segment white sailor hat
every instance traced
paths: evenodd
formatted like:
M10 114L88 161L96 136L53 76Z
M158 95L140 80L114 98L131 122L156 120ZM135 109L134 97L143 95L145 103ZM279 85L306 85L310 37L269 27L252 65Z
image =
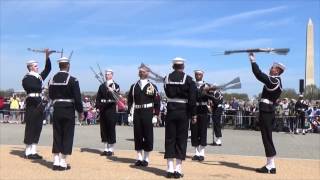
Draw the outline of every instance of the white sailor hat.
M175 57L172 61L173 64L184 64L185 61L186 60L180 57Z
M300 94L299 97L302 98L303 98L303 94Z
M33 64L37 64L38 62L35 60L30 60L25 63L28 65L28 66Z
M57 62L60 63L68 63L71 61L66 57L62 57L58 59Z
M105 72L105 74L109 74L109 73L113 74L113 70L111 69L106 69Z
M139 72L140 71L143 71L150 72L150 69L146 66L142 64L138 67Z
M276 67L281 69L282 71L283 72L284 72L286 68L282 63L274 62L272 66L272 67Z
M200 70L194 70L195 75L196 73L199 74L204 74L204 71Z

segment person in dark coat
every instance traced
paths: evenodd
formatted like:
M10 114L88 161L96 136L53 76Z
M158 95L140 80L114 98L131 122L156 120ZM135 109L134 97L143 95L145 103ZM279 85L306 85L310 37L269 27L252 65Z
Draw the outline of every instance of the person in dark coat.
M266 165L261 168L257 169L256 168L256 172L261 173L269 173L274 174L276 173L275 160L276 152L272 137L272 128L275 121L275 105L277 100L280 96L282 91L282 85L280 75L284 72L285 68L284 64L278 63L274 63L270 69L269 75L262 72L256 62L256 59L254 53L249 53L249 59L251 63L253 73L257 79L264 84L259 105L259 121L262 138L266 156L267 157L267 161Z
M221 118L223 111L223 95L222 93L217 87L213 86L209 91L210 96L212 101L212 115L213 135L213 141L212 145L217 146L222 146L222 139L221 122ZM216 137L216 139L215 141L214 137Z
M184 59L178 57L173 60L173 66L174 71L165 77L164 88L167 98L167 116L165 126L165 153L164 158L167 159L167 178L179 178L183 177L182 170L182 161L185 160L186 154L188 133L189 123L189 117L191 117L192 124L197 122L196 100L197 94L197 89L195 83L192 78L188 75L184 73ZM174 169L174 159L176 159L176 165Z
M307 109L308 111L308 106L305 101L304 99L303 101L303 95L299 95L299 98L295 105L295 110L297 117L297 127L295 132L293 133L298 134L299 134L299 126L302 131L302 134L305 135L305 129L306 113Z
M149 155L153 148L154 137L153 130L153 124L157 123L158 118L160 110L160 97L158 91L157 86L149 81L148 77L149 73L149 69L144 67L139 67L139 74L140 80L133 84L130 89L128 96L128 104L129 110L133 109L134 110L129 112L129 116L133 116L134 134L134 139L135 149L137 152L137 159L134 166L148 166L149 162Z
M195 77L197 90L197 100L196 104L197 108L197 121L195 122L191 121L190 123L191 135L191 143L192 145L195 149L195 154L192 158L192 160L198 161L202 161L204 160L205 152L205 148L207 145L207 131L209 118L208 117L208 111L209 113L208 104L209 98L206 93L207 89L211 86L209 84L203 81L203 76L204 72L201 70L195 70L194 73L195 73Z
M70 61L67 57L63 57L58 60L60 71L53 76L53 78L49 82L49 98L51 99L53 106L53 141L52 152L54 157L53 164L53 170L69 170L71 167L66 162L67 155L71 155L72 153L75 125L75 111L79 112L78 113L78 117L79 121L84 118L80 87L79 86L79 81L74 77L69 74L70 66Z
M101 140L104 144L104 150L101 154L101 156L112 156L114 153L114 146L116 142L116 133L117 111L117 100L114 98L118 95L114 93L120 93L120 87L113 79L114 71L108 68L105 72L106 82L100 85L97 93L96 102L96 107L99 109L100 113L100 130Z
M25 158L30 159L42 159L42 157L37 153L36 146L38 144L40 136L42 129L44 108L42 102L42 91L43 87L42 86L43 82L49 74L51 70L51 62L49 57L52 52L45 48L45 59L46 61L44 70L39 74L38 71L39 67L38 66L38 62L34 60L27 61L27 68L29 72L25 75L22 81L22 85L27 94L26 102L25 123L26 123L25 127L24 142L26 145L25 154Z

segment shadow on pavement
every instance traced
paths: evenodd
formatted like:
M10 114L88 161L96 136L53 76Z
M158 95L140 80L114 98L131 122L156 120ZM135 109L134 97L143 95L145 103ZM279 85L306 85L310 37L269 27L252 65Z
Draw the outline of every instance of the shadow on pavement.
M226 179L232 177L230 174L216 174L214 175L209 175L212 177L220 179Z
M110 156L112 157L107 157L108 160L109 158L109 160L117 162L130 164L129 166L132 168L147 172L154 174L158 176L164 176L166 175L166 171L165 170L154 167L150 167L150 164L148 167L136 166L134 164L136 161L136 159L128 158L119 157L115 156Z
M52 169L52 162L48 161L44 159L31 159L29 160L33 163L37 163L50 169ZM24 150L12 150L11 149L10 154L17 156L19 156L21 158L25 158L25 154Z
M86 152L95 154L99 154L100 156L101 152L101 151L97 149L87 148L80 148L80 152Z
M119 157L115 156L111 156L106 158L112 161L123 163L125 163L134 164L136 160L135 159L127 158Z
M130 167L136 169L147 172L151 173L158 176L162 176L165 177L167 172L165 170L154 167L147 166L149 167L136 166L133 164L131 164Z
M10 154L17 156L19 156L21 158L25 158L25 154L24 149L20 148L17 148L17 149L13 150L10 151ZM20 150L16 150L18 149L19 149Z
M204 161L206 162L201 162L202 164L211 165L220 165L232 168L244 170L251 171L255 171L256 169L256 168L245 166L243 166L238 163L223 161ZM212 162L214 163L209 163Z

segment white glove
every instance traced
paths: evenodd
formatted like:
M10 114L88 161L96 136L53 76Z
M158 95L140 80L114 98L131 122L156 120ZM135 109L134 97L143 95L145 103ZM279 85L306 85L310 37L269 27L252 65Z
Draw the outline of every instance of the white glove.
M156 124L158 120L157 116L155 116L157 115L153 116L152 121L153 124Z
M133 117L130 113L128 116L128 122L131 123L133 122Z
M249 53L249 59L251 63L256 62L255 54L253 53Z

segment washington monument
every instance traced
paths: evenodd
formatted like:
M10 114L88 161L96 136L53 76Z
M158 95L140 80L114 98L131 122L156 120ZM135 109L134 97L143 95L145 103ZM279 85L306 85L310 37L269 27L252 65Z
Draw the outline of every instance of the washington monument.
M315 83L314 76L314 37L313 24L311 18L310 18L308 22L307 29L306 49L306 61L305 78L305 86L312 85L316 84Z

